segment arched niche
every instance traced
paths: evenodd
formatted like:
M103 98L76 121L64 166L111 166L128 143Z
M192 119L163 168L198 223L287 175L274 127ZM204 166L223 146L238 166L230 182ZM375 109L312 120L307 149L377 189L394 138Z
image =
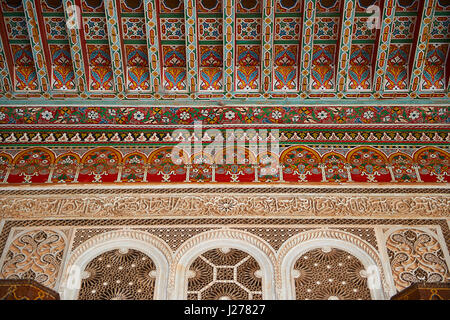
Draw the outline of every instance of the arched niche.
M328 251L334 248L347 252L361 263L365 270L364 274L367 278L368 285L370 292L370 298L374 300L382 300L386 299L385 288L385 280L383 276L383 268L377 252L367 243L355 236L348 233L336 230L315 230L305 232L290 238L281 246L278 252L278 257L280 262L281 282L282 289L280 298L284 300L294 300L296 296L295 277L300 276L294 271L294 267L299 258L306 253L316 249L321 249ZM335 298L330 294L331 299Z
M236 230L220 229L205 232L193 237L184 243L176 252L174 259L171 282L174 288L173 295L173 299L178 300L183 300L187 299L188 279L192 274L189 270L194 261L203 254L215 249L224 250L228 250L233 249L241 251L249 256L256 261L260 268L258 274L261 278L262 289L261 287L262 299L267 300L275 299L275 284L274 280L275 270L275 255L272 248L263 240L247 232Z
M155 278L155 288L153 298L155 300L163 300L167 298L167 283L169 272L169 267L171 260L171 252L167 244L160 239L152 235L145 232L133 230L119 230L101 234L86 241L76 248L69 258L64 270L60 293L61 299L66 300L73 300L78 298L78 294L81 286L82 277L87 275L83 273L90 262L97 257L106 252L114 250L120 250L123 252L130 249L138 251L152 259L157 271L153 274Z

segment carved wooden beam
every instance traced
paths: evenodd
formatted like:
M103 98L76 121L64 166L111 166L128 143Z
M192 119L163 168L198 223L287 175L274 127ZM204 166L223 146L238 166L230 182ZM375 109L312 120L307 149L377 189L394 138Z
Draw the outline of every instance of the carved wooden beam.
M409 88L410 96L414 98L417 96L417 91L419 91L421 86L420 85L426 59L426 55L429 39L429 34L431 27L436 5L436 0L425 0L419 2L419 9L413 45L411 51L413 55L411 57L409 74L410 76L410 84Z
M316 9L315 0L304 0L303 21L301 43L300 77L299 84L300 91L306 93L309 89L309 85L313 53L314 24L315 22Z
M51 67L51 63L48 52L46 53L44 49L46 46L42 37L45 37L45 30L43 30L43 24L39 25L39 17L35 3L33 0L23 0L24 12L28 28L29 39L30 41L38 81L41 91L49 91L51 87L50 81ZM42 20L42 13L40 17Z
M81 8L79 0L63 0L64 12L66 23L66 27L70 46L73 68L76 81L77 90L80 92L84 92L88 87L88 80L89 71L87 67L84 63L84 61L88 61L87 54L83 48L82 40L82 33Z
M3 43L3 37L0 37L0 92L4 93L13 91L12 90L12 79L11 75L14 69L13 65L10 65L10 62L7 60L6 49ZM2 19L1 15L0 19Z
M116 0L105 0L105 11L106 21L111 58L113 77L114 77L115 87L116 92L123 93L126 89L126 84L125 65L122 34L121 29L120 13L118 9L120 8L120 3Z
M395 11L397 3L397 0L387 0L383 5L383 9L380 24L381 22L381 27L378 34L377 38L378 40L375 45L376 58L373 62L373 84L374 92L379 96L383 92L384 88L384 81L387 67L388 63L389 52L395 18Z
M274 11L275 7L274 2L276 0L263 0L262 31L262 46L261 63L262 67L261 86L263 92L267 92L272 90L272 82L273 50L274 21Z
M187 62L186 71L187 87L189 92L193 93L197 92L198 76L198 67L197 30L197 21L196 0L184 0L185 20L186 44L186 64Z
M224 0L223 9L223 28L224 32L223 41L223 76L224 90L229 96L234 90L234 76L235 58L236 50L234 49L235 45L235 0Z
M356 8L356 0L345 0L343 5L341 22L341 26L339 44L339 50L337 62L336 83L336 87L338 92L343 93L346 89L347 85L348 71L350 63L351 46L352 42L352 31Z
M146 32L148 55L149 64L150 82L150 91L157 93L161 84L161 74L160 57L159 46L160 40L159 38L156 3L156 0L144 0L145 23L146 27Z
M447 57L445 69L445 74L447 82L447 93L450 94L450 52L448 52L447 55Z

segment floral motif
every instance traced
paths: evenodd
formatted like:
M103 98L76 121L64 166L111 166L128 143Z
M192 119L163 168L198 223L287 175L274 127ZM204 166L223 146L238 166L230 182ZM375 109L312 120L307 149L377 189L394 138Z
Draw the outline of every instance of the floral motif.
M416 282L449 282L450 276L442 249L438 241L427 233L417 229L401 229L392 233L386 241L386 245L395 285L398 291L402 290Z
M63 237L55 231L42 229L44 230L40 230L30 231L17 237L11 244L6 255L6 259L1 270L1 277L7 279L32 279L48 287L53 288L55 287L66 243Z
M343 123L411 123L450 123L450 107L431 106L414 106L346 107L342 106L324 107L291 106L287 107L171 107L62 107L55 108L43 107L0 107L0 124L23 124L27 123L52 124L82 124L93 123L116 124L144 124L165 125L169 122L180 122L184 124L192 124L196 121L206 122L210 124L222 124L247 122L263 124L268 123L283 123L287 124L314 123L324 124ZM184 110L190 117L184 116L180 117ZM93 112L97 112L98 117L92 118ZM138 112L144 115L133 116ZM54 116L50 117L49 112Z

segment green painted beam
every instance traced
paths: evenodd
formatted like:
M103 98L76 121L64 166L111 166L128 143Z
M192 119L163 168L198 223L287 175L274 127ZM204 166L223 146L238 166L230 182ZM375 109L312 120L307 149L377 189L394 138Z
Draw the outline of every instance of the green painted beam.
M263 3L262 26L262 40L261 61L261 83L260 87L262 92L267 92L272 90L272 84L273 76L272 78L273 56L273 36L275 31L274 28L274 11L275 7L274 0L264 0Z
M87 70L85 64L84 66L83 51L81 41L82 23L79 18L81 14L75 2L75 0L63 0L64 12L67 28L67 33L69 41L72 61L75 77L77 90L80 92L88 91L88 83L86 73Z
M420 89L425 64L426 60L426 56L429 39L429 34L431 30L433 17L434 15L437 0L424 0L423 5L423 9L421 15L421 19L416 22L420 24L415 44L413 46L413 50L412 61L409 63L413 65L410 71L410 81L409 92L411 97L415 97Z
M186 82L187 88L189 93L194 93L198 91L198 58L197 19L196 0L184 0L185 22L186 46Z
M120 8L120 3L116 0L105 0L105 13L108 36L109 46L110 50L112 71L115 85L115 91L120 94L126 91L126 83L125 62L123 48L123 43L122 34L120 30L120 16L118 11Z
M49 71L50 69L49 67L50 61L46 61L43 42L41 37L45 32L45 30L40 30L38 20L35 1L31 0L23 0L24 12L28 28L28 33L34 61L36 70L37 77L40 88L42 92L50 91L51 87Z
M13 87L12 85L12 81L10 76L12 71L14 70L9 70L5 52L5 47L4 47L2 38L0 36L0 92L4 93L9 92L11 92Z
M316 7L315 0L304 0L303 21L301 43L301 54L299 76L299 84L300 92L304 92L306 94L310 89L310 78L312 62L313 52L314 25L315 21L316 11Z
M347 85L348 71L350 63L350 59L352 39L352 34L353 24L356 8L356 0L345 0L343 6L343 12L341 20L341 26L339 44L339 50L337 63L336 76L336 88L339 93L346 91Z
M160 42L158 28L158 21L156 5L156 0L144 0L144 6L146 29L146 34L148 54L149 65L150 81L150 91L154 92L158 92L160 87L162 84L160 57L162 55L159 51L159 46Z
M385 2L382 14L381 24L381 28L379 32L379 39L377 45L376 59L374 62L375 66L373 76L373 88L375 93L379 95L383 92L384 88L384 83L385 77L388 61L390 46L394 24L395 19L395 13L398 0L389 0Z
M235 47L235 0L224 0L223 7L223 82L224 90L228 96L234 91L235 84L234 82L235 56L236 52Z

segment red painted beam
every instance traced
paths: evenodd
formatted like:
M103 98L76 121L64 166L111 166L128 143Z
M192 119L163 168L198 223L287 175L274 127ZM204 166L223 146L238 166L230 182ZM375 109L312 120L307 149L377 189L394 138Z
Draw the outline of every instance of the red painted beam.
M3 9L1 5L0 6L0 34L4 49L6 58L7 61L6 61L11 80L12 81L11 86L12 86L11 91L14 91L14 82L15 77L14 66L14 61L10 44L6 27L4 20Z

